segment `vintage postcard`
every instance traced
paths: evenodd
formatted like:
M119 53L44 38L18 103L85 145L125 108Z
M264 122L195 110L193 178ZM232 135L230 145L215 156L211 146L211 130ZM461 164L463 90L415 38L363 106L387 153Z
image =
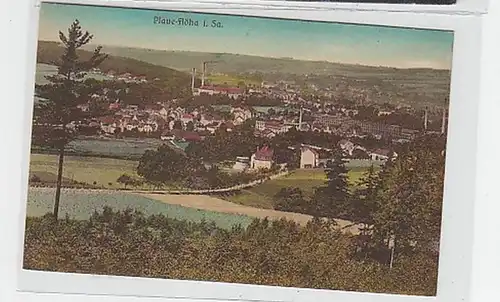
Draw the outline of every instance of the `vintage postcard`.
M42 3L38 42L24 255L24 268L30 270L206 281L431 296L436 294L449 102L453 33L443 31L154 10Z

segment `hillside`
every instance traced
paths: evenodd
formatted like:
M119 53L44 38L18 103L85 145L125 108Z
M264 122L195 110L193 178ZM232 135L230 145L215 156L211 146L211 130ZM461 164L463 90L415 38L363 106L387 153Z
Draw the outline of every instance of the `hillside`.
M124 73L128 72L137 75L145 75L149 80L156 78L160 79L159 83L172 93L173 97L179 97L189 93L191 78L190 74L163 66L156 65L138 58L128 57L123 57L118 54L105 51L109 56L99 67L102 71L107 72L113 70L118 73ZM39 41L37 51L37 63L53 65L57 65L56 63L62 54L63 49L57 42ZM80 50L79 54L83 59L91 56L93 48L88 48L88 50Z
M330 85L347 85L363 90L370 91L370 98L376 102L404 102L418 106L431 105L441 106L449 94L450 80L450 70L420 69L403 69L342 64L322 61L305 61L288 58L273 58L223 53L213 53L178 51L168 51L122 47L104 46L105 52L118 56L132 58L146 62L167 67L188 73L193 68L201 69L202 62L209 61L208 72L212 74L221 74L230 75L236 78L246 77L247 82L258 82L262 80L274 81L280 79L284 80L313 81L317 84Z

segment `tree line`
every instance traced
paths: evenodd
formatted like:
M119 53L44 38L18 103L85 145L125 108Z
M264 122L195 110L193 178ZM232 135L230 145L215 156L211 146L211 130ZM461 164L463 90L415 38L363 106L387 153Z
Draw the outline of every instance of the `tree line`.
M342 160L341 150L336 152L335 159L325 168L326 180L324 185L316 188L312 196L308 199L299 188L283 188L274 197L274 208L278 210L303 213L319 217L342 218L361 225L361 232L367 235L364 250L366 254L375 253L390 245L394 255L404 255L418 251L437 251L440 235L441 217L444 182L445 152L445 136L422 136L412 143L399 147L395 160L389 160L379 172L372 165L353 188L348 182L347 170Z
M358 251L357 237L340 233L331 221L315 219L303 226L284 219L276 221L255 219L247 228L235 226L228 230L219 228L213 223L202 221L198 223L177 220L158 215L147 216L130 210L116 212L108 207L85 221L66 219L54 220L52 215L36 218L27 218L24 259L24 268L37 270L175 279L208 281L356 291L380 292L415 295L435 296L437 283L437 258L422 252L398 258L391 268L372 259L363 257Z

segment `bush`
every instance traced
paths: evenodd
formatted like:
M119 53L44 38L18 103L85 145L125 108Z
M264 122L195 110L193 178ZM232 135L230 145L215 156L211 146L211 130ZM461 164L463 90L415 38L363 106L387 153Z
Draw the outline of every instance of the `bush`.
M272 221L256 219L245 229L237 225L228 231L207 222L194 223L167 218L161 215L146 216L131 210L116 212L107 207L102 213L95 213L87 222L69 219L56 221L51 217L27 218L24 260L24 269L176 279L182 279L327 289L379 292L414 295L435 295L437 283L437 258L422 254L416 254L398 258L392 270L369 259L361 261L355 259L355 239L333 229L330 222L315 219L304 226L286 220Z

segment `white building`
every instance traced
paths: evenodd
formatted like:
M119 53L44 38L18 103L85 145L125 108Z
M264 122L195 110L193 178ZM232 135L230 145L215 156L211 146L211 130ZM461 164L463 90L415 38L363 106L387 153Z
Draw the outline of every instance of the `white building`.
M314 168L318 167L319 155L319 153L315 150L311 148L306 147L302 147L304 148L301 148L300 167L302 169L310 168Z
M248 109L241 108L237 107L239 108L233 108L232 107L231 112L234 116L234 124L237 125L241 124L247 120L252 118L252 112Z
M250 165L251 169L256 169L254 170L263 169L271 169L273 163L273 159L274 151L268 147L266 146L265 146L261 148L257 147L256 153L252 154L250 161Z
M249 165L250 161L249 157L237 157L234 166L233 164L233 169L239 171L243 171L249 168Z

